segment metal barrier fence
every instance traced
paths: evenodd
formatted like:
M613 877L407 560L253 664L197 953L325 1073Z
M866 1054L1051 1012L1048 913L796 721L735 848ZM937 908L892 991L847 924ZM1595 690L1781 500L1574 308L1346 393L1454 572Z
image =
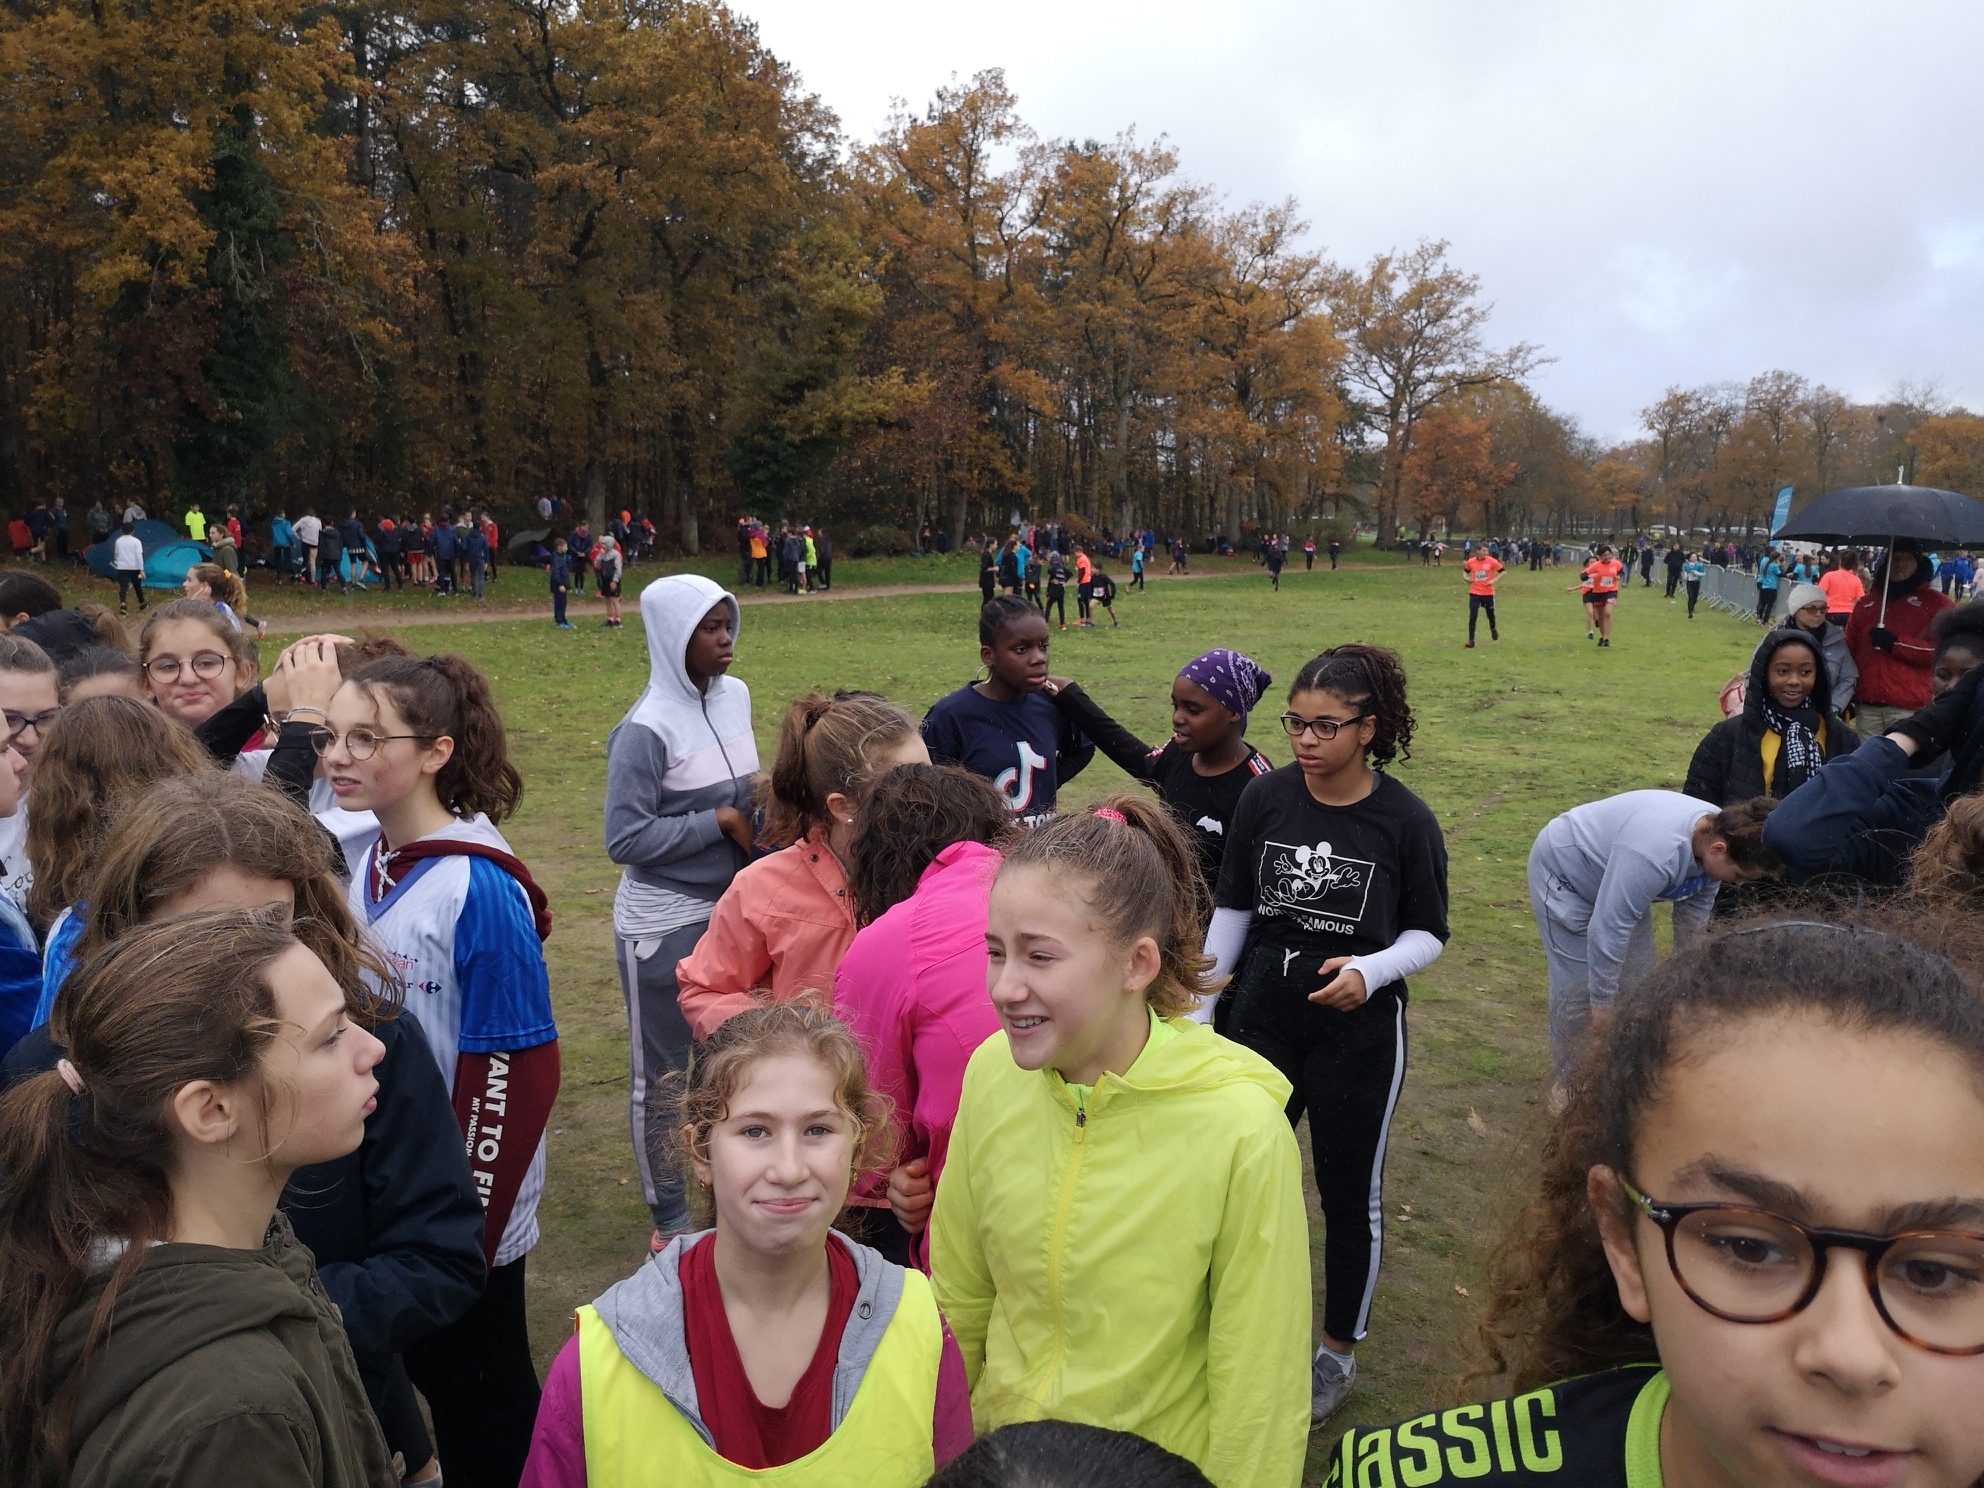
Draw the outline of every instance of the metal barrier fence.
M1754 576L1736 569L1711 564L1702 578L1701 604L1756 621L1759 597ZM1787 601L1792 584L1781 579L1770 614L1772 625L1781 622L1787 614Z

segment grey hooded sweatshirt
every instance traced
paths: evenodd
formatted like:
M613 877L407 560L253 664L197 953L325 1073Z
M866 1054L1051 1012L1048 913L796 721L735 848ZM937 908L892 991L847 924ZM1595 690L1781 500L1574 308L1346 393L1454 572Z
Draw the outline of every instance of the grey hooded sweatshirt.
M605 845L611 860L624 866L621 901L693 900L713 905L746 859L742 851L719 829L715 812L724 805L748 812L759 759L752 729L748 686L728 674L711 680L705 692L688 677L685 649L700 620L719 602L729 605L734 629L739 619L737 600L713 581L697 575L670 575L654 580L642 590L639 601L650 661L650 683L608 737L604 824Z

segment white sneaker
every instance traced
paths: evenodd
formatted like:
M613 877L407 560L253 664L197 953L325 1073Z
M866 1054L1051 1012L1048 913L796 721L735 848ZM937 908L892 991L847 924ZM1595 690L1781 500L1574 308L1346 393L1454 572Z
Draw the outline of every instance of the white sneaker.
M1311 1418L1312 1427L1324 1423L1340 1409L1353 1390L1358 1375L1354 1355L1346 1371L1325 1347L1315 1353L1312 1369L1312 1395Z

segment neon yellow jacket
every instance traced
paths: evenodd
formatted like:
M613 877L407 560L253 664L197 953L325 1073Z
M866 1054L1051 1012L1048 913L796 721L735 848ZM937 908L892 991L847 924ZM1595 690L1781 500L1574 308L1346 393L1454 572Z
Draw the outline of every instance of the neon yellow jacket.
M1138 1433L1196 1462L1220 1488L1293 1488L1301 1481L1309 1424L1311 1290L1308 1230L1296 1143L1283 1109L1291 1087L1265 1060L1197 1023L1170 1019L1177 1036L1147 1048L1125 1076L1104 1075L1081 1110L1058 1074L1015 1067L1003 1031L984 1042L971 1058L932 1221L932 1281L967 1365L976 1430L1042 1418L1068 1419Z

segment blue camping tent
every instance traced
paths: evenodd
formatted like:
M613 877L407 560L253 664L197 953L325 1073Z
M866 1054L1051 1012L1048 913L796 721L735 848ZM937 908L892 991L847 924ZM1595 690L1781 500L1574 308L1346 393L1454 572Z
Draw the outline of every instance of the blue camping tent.
M145 553L144 587L156 589L178 589L182 587L187 571L196 563L210 560L211 554L206 545L192 541L161 521L145 520L135 524L133 530L143 545ZM113 581L116 576L111 560L115 535L85 549L83 556L90 571Z

